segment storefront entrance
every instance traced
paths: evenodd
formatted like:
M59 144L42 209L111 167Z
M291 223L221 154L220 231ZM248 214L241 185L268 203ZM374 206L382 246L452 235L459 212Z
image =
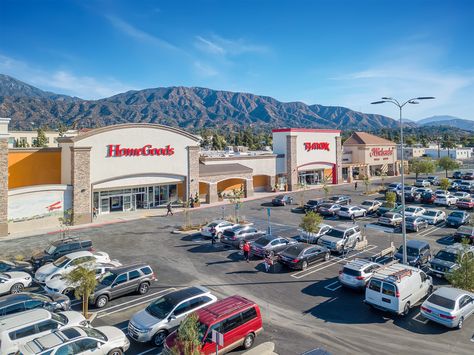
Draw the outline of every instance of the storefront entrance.
M298 180L299 184L306 185L316 185L320 183L324 180L324 170L322 169L320 170L313 170L303 171L298 173Z

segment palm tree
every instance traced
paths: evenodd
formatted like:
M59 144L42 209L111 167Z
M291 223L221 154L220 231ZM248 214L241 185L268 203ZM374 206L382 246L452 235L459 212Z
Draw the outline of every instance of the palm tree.
M96 277L95 270L83 266L79 266L67 274L66 275L66 282L69 286L74 287L74 296L78 299L82 298L82 302L83 312L84 317L88 318L88 308L89 298L92 293L97 285L97 281Z

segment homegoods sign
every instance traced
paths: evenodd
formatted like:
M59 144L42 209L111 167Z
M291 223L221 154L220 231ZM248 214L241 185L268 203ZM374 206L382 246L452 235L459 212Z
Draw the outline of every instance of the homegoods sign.
M132 148L122 147L119 143L114 145L107 145L107 157L126 157L149 156L170 156L174 154L174 148L169 145L161 148L157 148L150 144L147 144L142 147L138 148Z

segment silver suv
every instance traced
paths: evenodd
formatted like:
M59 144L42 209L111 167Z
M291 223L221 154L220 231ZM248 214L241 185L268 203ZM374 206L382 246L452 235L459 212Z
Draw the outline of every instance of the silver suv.
M343 286L358 289L364 289L367 283L376 271L380 269L381 265L377 263L368 260L362 259L354 259L345 265L339 273L339 280Z
M131 338L138 342L151 342L156 346L161 346L169 333L179 326L182 320L189 314L199 309L217 301L217 298L211 294L209 290L203 287L190 287L166 294L153 301L148 307L134 314L128 325L128 333Z
M361 241L363 237L359 226L355 224L343 224L332 228L324 235L318 240L318 244L326 247L332 251L337 252L342 252L348 249L355 247L357 243Z

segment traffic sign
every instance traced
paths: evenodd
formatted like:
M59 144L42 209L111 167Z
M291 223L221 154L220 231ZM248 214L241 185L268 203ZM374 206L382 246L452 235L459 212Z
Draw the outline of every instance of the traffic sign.
M217 330L212 330L212 342L216 343L219 346L224 346L224 338L223 334L216 331Z

